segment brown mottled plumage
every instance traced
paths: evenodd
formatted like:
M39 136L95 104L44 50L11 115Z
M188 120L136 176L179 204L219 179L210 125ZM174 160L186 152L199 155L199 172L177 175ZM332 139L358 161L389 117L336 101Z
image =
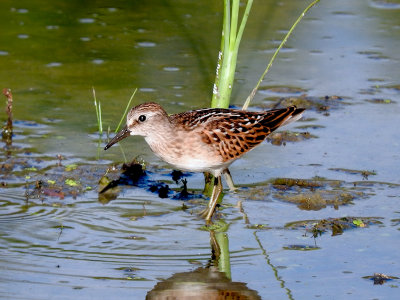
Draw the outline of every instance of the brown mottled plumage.
M293 106L286 108L260 112L254 112L230 109L211 108L190 111L168 116L164 109L157 103L145 103L132 108L128 114L126 127L122 130L106 145L105 150L122 139L130 135L142 135L154 153L168 163L179 169L198 172L211 172L216 178L213 193L208 207L206 219L209 221L214 210L219 194L222 189L220 175L227 170L229 165L244 154L258 145L273 131L279 127L299 119L304 110Z

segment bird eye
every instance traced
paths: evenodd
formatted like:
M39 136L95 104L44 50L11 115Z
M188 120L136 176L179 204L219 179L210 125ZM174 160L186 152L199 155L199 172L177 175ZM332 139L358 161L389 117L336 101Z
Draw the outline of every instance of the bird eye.
M144 122L146 120L146 116L144 115L140 115L138 119L140 122Z

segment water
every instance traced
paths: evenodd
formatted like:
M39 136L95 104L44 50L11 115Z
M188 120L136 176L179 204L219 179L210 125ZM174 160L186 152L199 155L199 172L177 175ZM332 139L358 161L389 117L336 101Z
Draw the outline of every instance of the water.
M141 137L122 142L128 160L138 156L148 162L148 176L137 186L120 186L115 199L105 204L98 196L98 182L111 164L124 161L121 152L116 146L106 152L97 150L98 134L91 90L94 86L103 111L104 127L114 129L134 88L139 88L133 104L157 100L171 113L209 106L220 37L222 3L151 1L82 3L77 1L48 2L2 1L0 5L0 76L3 87L11 88L14 96L14 135L12 149L1 143L0 194L0 297L6 299L107 299L143 299L155 286L199 276L218 278L217 283L227 284L222 275L209 266L212 259L210 235L196 214L207 202L201 195L203 174L187 174L191 200L175 200L182 184L173 182L170 168L154 156ZM285 97L330 97L328 113L309 108L304 119L285 128L300 132L306 130L316 137L278 147L265 143L232 165L231 170L235 183L241 188L235 193L226 191L221 218L228 224L229 254L233 285L224 289L246 286L262 299L397 299L399 281L394 279L379 285L364 277L379 273L399 277L399 229L400 95L399 70L400 25L398 1L321 1L302 21L275 62L253 103L255 110L270 105ZM306 4L288 0L255 2L242 42L232 104L240 107L258 79L277 45ZM310 231L319 220L345 217L377 221L363 228L354 226L333 237L330 230L315 238ZM305 179L324 178L322 186L315 189L297 186L284 190L270 182L279 177ZM324 204L313 209L294 201L296 195L324 195ZM147 184L168 184L172 189L169 198L160 198ZM81 186L64 188L62 194L46 187L62 184L68 178L78 180ZM350 170L373 171L368 177ZM38 195L35 187L39 179L43 185ZM77 164L77 170L65 171L70 164ZM346 195L351 202L340 202ZM303 221L304 226L289 226ZM237 207L242 200L243 212Z

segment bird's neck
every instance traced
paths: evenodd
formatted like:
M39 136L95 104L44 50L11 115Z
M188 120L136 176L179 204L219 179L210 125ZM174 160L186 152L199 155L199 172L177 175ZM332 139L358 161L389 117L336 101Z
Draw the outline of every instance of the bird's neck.
M145 140L153 151L157 154L160 150L160 149L164 149L167 148L171 140L173 140L175 131L173 125L169 122L163 122L161 126L156 126L150 130L146 137L145 135Z

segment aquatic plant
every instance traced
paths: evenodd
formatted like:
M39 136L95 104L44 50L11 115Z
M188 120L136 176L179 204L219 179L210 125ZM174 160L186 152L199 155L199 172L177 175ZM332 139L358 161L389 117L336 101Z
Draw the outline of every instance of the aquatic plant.
M96 95L94 87L92 89L94 101L94 103L96 114L98 127L99 135L102 135L103 131L102 122L101 103L99 102L97 102Z
M121 125L125 120L126 115L130 107L131 103L131 102L137 91L137 89L136 87L130 98L127 104L124 112L117 127L116 127L115 132L116 134L119 130Z
M247 21L252 6L253 0L248 0L242 18L239 29L237 31L239 16L239 0L224 0L224 5L223 26L221 40L221 48L218 57L215 81L213 87L213 93L211 103L211 107L220 107L225 108L229 107L231 93L232 91L238 53L241 40ZM306 7L285 36L271 58L264 72L250 94L247 98L242 109L247 109L247 108L272 65L279 52L300 21L304 16L319 0L315 0Z
M252 6L253 0L248 0L246 6L239 29L237 32L239 13L239 0L232 0L232 9L231 6L231 0L224 0L224 6L223 25L221 41L221 49L219 53L215 81L213 88L213 94L211 103L211 107L220 107L227 108L229 105L232 89L236 66L237 58L239 47L245 26Z

